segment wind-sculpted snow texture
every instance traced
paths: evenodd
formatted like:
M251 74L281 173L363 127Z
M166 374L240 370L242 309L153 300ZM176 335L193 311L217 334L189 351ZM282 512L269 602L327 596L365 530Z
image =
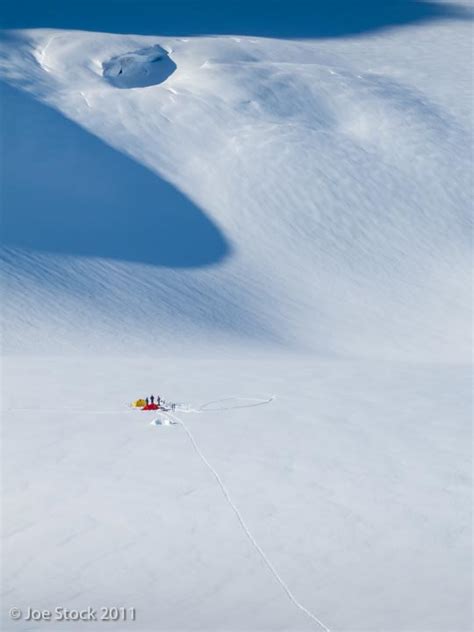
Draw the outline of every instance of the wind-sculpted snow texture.
M111 309L121 313L123 344L143 349L143 335L161 345L168 344L179 320L180 339L198 336L256 339L346 355L457 362L467 359L467 338L470 318L467 288L470 266L470 143L465 109L452 103L448 91L428 85L421 66L404 75L375 54L382 47L387 59L394 49L393 40L333 45L238 38L173 39L39 30L11 36L4 48L5 147L11 159L5 163L4 238L9 249L15 248L10 296L13 307L22 302L21 317L7 326L7 348L37 347L39 328L45 345L51 335L59 346L94 344L88 320L92 314L104 323L99 334L105 346L116 347L115 320L108 322ZM112 60L128 59L130 68L163 64L165 58L177 68L159 84L125 88L133 73L118 90L104 75ZM75 299L84 286L92 298L85 297L86 320L77 313ZM39 290L44 300L61 303L55 315L37 307ZM448 74L447 61L436 64L437 77ZM164 58L153 61L156 50L168 51ZM74 266L81 266L80 278L71 278ZM449 75L460 73L449 63Z
M228 3L218 12L210 2L136 2L125 17L127 2L105 3L46 4L40 16L34 5L22 13L7 2L3 18L4 30L0 54L2 149L3 412L5 594L2 629L10 630L8 607L137 607L135 624L108 626L116 632L307 630L326 627L335 632L467 632L470 628L470 389L472 129L471 36L467 5L426 2L359 2L314 3L291 3ZM126 403L151 393L187 404L174 414L132 411ZM74 624L74 629L100 630L105 624ZM17 621L14 630L31 631L31 622ZM53 631L39 622L33 629Z

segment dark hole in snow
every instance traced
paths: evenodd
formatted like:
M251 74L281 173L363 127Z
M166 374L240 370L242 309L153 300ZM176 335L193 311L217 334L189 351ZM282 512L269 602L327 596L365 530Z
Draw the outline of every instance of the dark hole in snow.
M119 55L103 63L103 76L113 85L119 88L126 89L142 87L146 87L162 83L176 70L176 65L170 58L167 51L157 44L155 46Z

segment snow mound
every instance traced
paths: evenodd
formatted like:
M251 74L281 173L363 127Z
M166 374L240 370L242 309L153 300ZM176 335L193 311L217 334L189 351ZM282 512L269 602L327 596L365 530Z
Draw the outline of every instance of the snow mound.
M108 61L103 63L103 76L113 85L118 88L126 89L142 87L147 87L163 83L176 69L176 64L171 60L167 51L159 45L145 48L113 57Z
M152 420L150 424L150 425L157 426L166 426L175 425L178 423L166 415L159 415L159 416Z

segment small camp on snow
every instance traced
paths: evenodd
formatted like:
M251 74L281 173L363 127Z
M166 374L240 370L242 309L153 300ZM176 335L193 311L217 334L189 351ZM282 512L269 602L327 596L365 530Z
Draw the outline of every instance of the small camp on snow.
M133 401L130 405L131 408L144 411L169 410L175 410L176 404L171 402L167 402L160 396L149 395L151 396L145 398L141 397Z

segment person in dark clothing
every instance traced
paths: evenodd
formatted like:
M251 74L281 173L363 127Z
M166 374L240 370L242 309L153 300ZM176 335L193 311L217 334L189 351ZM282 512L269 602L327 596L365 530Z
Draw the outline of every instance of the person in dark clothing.
M145 398L146 406L148 406L149 402L149 401L148 397Z
M151 395L150 398L151 404L155 403L154 402L154 395Z
M160 406L161 404L161 398L158 394L157 399L157 405Z

